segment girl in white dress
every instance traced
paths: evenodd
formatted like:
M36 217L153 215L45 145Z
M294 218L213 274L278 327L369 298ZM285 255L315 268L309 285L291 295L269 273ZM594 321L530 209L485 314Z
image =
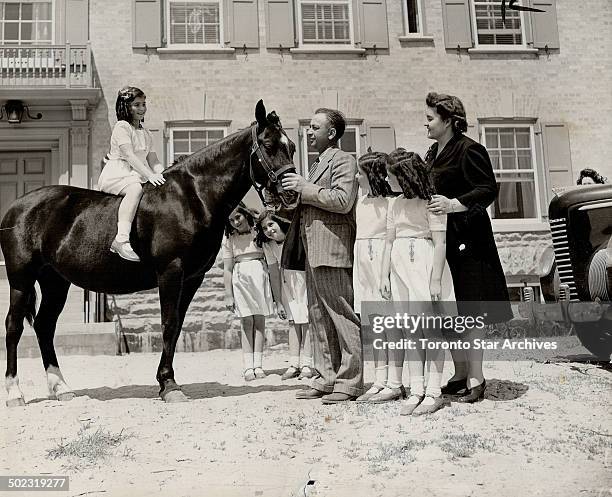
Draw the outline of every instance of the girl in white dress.
M123 196L118 212L117 234L109 249L129 261L140 261L139 257L133 250L130 244L130 235L132 223L142 194L142 183L150 182L156 187L166 182L162 174L163 168L152 148L152 137L150 132L141 126L146 112L146 96L139 88L127 86L119 90L116 102L116 114L118 121L113 128L109 155L98 181L98 186L101 191Z
M387 169L390 187L404 193L390 201L387 218L387 234L383 262L381 293L388 298L393 297L394 302L455 301L451 277L446 262L446 215L434 215L427 208L428 201L435 192L425 162L416 154L398 148L390 155L391 159ZM434 412L445 405L440 392L445 351L442 347L424 350L420 345L419 338L440 339L441 331L421 328L409 330L406 338L414 340L417 346L407 351L410 376L410 395L401 410L402 415L419 415ZM429 372L426 391L424 378L426 360Z
M293 329L289 329L289 367L282 376L283 381L298 376L298 379L309 378L313 377L312 364L312 347L309 330L308 307L305 277L305 271L283 269L280 265L283 245L290 222L271 211L265 210L259 217L256 225L258 233L256 240L256 244L262 247L268 267L273 294L277 307L277 313L281 319L287 318L293 325Z
M255 242L256 233L254 229L255 219L250 210L242 203L230 214L226 227L222 248L224 267L225 301L227 309L234 312L241 320L241 339L244 367L244 380L249 381L267 376L262 367L264 340L265 317L273 314L273 303L270 284L262 248L257 246Z
M354 249L353 284L354 292L354 311L360 315L363 327L370 327L371 319L376 315L384 315L383 307L375 303L385 302L380 293L381 272L386 232L386 223L388 203L391 190L386 180L387 173L386 166L389 158L387 154L379 152L369 152L358 159L358 172L356 176L360 189L360 195L357 200L356 209L356 239ZM378 403L396 400L405 395L401 375L404 356L403 351L381 349L373 347L375 370L375 383L356 401ZM384 333L376 338L382 338L392 342L393 330L388 334Z

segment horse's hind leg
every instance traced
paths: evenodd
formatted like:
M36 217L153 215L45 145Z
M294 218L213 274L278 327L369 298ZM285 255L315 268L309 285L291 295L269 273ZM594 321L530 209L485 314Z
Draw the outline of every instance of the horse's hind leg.
M6 329L7 367L5 378L7 393L6 405L9 407L21 406L25 405L24 397L19 385L19 381L17 375L17 347L23 332L23 322L26 317L31 321L35 312L35 295L34 282L32 281L31 285L23 285L30 290L22 290L10 287L10 299L9 310L5 321Z
M66 383L60 370L53 342L58 318L65 304L70 284L52 269L48 267L43 270L38 279L42 295L40 307L34 321L34 327L38 340L44 367L47 375L47 382L50 397L63 401L71 400L76 396Z

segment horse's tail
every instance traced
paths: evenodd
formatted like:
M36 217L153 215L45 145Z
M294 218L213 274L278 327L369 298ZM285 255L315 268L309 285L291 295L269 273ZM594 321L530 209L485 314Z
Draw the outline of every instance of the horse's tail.
M37 295L36 290L34 286L32 286L27 298L25 313L25 317L30 326L33 326L34 320L36 313L36 307Z

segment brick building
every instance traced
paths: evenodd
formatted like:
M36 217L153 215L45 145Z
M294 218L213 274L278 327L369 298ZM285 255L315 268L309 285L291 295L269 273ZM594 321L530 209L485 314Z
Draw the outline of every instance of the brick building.
M13 197L41 184L56 183L95 186L115 119L114 106L117 89L128 83L144 89L149 107L145 125L154 132L156 150L165 163L249 124L253 120L255 102L262 97L269 109L275 109L299 149L295 161L304 172L315 156L304 142L304 128L316 106L339 107L347 116L350 124L341 147L358 155L369 146L386 152L398 145L424 154L429 144L424 128L424 97L431 90L456 94L464 101L470 124L468 134L488 147L499 179L500 195L490 212L509 286L513 289L526 283L538 287L537 266L541 254L550 243L546 208L553 188L573 184L581 168L592 167L612 179L611 153L612 5L609 1L525 0L521 3L543 10L539 13L507 11L505 25L501 21L501 0L14 0L0 3L0 105L15 99L27 104L30 115L43 114L42 120L29 119L26 112L20 124L0 120L0 207L3 213Z

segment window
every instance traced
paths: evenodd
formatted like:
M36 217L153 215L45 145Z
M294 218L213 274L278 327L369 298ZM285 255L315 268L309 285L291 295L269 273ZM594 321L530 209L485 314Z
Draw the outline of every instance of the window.
M511 47L524 46L524 39L522 13L517 11L506 8L505 21L505 26L502 21L501 8L502 4L500 0L473 0L474 22L474 31L476 34L476 45L481 47L484 46L494 46L505 45Z
M187 0L168 0L168 17L167 38L169 46L184 45L199 46L223 44L222 34L223 30L222 21L222 2L218 0L201 1Z
M52 14L53 10L51 1L35 1L9 2L0 2L0 43L7 44L50 44L53 40L53 19Z
M409 35L422 34L424 33L423 26L423 18L422 13L421 0L404 0L404 16L405 34Z
M511 219L539 219L540 207L540 199L535 159L534 131L532 125L495 125L485 124L483 128L484 144L489 153L498 185L498 196L491 208L491 217L498 220Z
M312 165L317 158L319 154L315 148L311 146L307 137L307 131L309 127L309 124L302 124L300 127L301 153L302 160L301 169L304 173L304 174L307 179ZM344 134L340 140L339 145L342 150L351 154L357 160L360 155L359 144L359 125L347 125Z
M300 44L305 45L330 45L335 46L352 44L352 10L349 0L299 0L299 16Z
M190 155L195 152L208 145L225 137L227 133L227 127L194 127L190 128L182 127L170 128L169 141L169 164L185 155Z

